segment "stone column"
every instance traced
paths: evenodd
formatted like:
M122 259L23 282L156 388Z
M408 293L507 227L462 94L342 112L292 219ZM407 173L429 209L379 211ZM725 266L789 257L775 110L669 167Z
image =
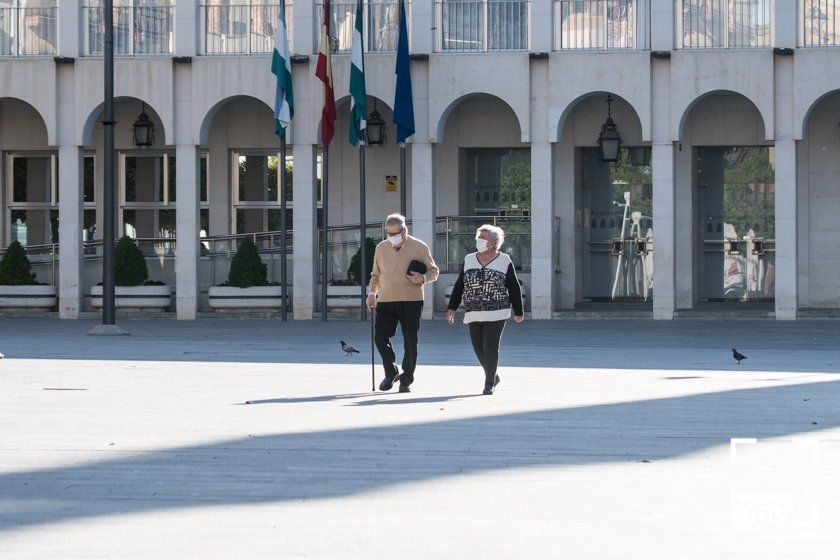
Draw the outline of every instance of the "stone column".
M775 235L776 243L775 266L775 309L776 319L785 320L796 319L798 307L797 240L797 200L796 177L797 159L796 143L793 139L776 140L775 149Z
M83 266L82 237L83 221L82 172L82 150L71 143L59 145L59 166L58 186L59 192L59 259L57 292L59 297L59 316L64 319L77 319L81 310L83 289Z
M63 2L58 2L58 16L57 20L58 26L57 32L58 40L58 50L57 54L61 56L74 58L80 56L81 52L83 48L82 39L87 30L82 31L83 35L80 36L80 31L82 27L80 20L84 10L80 7L83 3L68 1Z
M315 284L316 262L318 248L316 210L316 186L314 174L316 157L316 145L296 143L294 149L293 196L294 205L293 220L293 261L292 274L293 316L295 320L309 320L313 319Z
M174 68L175 93L176 195L176 302L177 320L195 320L200 302L199 266L200 194L198 164L198 150L192 135L192 69L190 64L177 64Z
M670 59L652 59L651 64L652 100L652 166L654 254L653 259L653 315L655 319L673 319L676 307L676 221L675 150L670 128L670 94L671 84ZM670 31L666 33L662 28L672 29L673 17L669 17L665 2L659 1L652 4L652 49L671 50L666 46L673 36Z
M413 236L420 239L429 245L436 263L440 266L445 259L445 255L435 254L435 199L434 176L434 152L433 145L427 142L411 143L411 156L410 160L412 185L410 206L412 226L410 231ZM422 319L433 319L434 294L436 283L426 286L424 293L424 305Z
M196 36L203 31L203 27L196 26L196 23L203 14L199 12L198 2L174 2L175 18L175 56L196 56L200 38L203 42L203 37Z
M199 269L200 190L198 182L198 152L195 145L176 145L176 234L177 238L176 265L176 300L177 320L192 320L196 318L200 300Z
M533 319L551 319L553 311L554 249L555 240L554 231L554 197L552 179L552 148L550 142L532 142L530 147L531 151L531 256L532 264L529 294L531 312Z

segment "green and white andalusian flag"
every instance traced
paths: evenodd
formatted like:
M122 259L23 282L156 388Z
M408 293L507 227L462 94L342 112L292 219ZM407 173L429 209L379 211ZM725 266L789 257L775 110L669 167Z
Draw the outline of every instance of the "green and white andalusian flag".
M363 21L363 13L362 0L357 0L357 6L351 56L350 85L349 90L352 101L350 117L349 140L352 145L357 145L360 139L364 139L364 131L367 125L366 92L364 68Z
M280 0L279 21L275 28L274 45L271 71L276 75L277 79L274 110L275 132L278 136L283 136L294 114L293 90L292 85L291 63L289 55L285 10L285 0Z

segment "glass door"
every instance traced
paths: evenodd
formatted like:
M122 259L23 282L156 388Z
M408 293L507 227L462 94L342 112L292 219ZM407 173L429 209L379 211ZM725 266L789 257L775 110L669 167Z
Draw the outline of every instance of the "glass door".
M621 149L619 162L605 163L600 161L597 148L580 148L580 190L577 197L579 224L579 256L582 273L582 299L586 302L646 302L652 299L653 264L652 177L648 147Z
M700 257L699 270L699 300L707 302L723 301L772 302L775 295L775 191L774 147L704 147L697 149L697 222Z

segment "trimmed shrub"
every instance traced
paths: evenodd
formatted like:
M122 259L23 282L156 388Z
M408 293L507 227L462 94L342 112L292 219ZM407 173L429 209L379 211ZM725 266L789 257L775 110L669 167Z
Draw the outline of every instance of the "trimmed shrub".
M136 243L132 237L124 236L117 242L114 256L115 264L115 286L142 286L148 277L148 270L145 258Z
M13 241L6 250L0 263L0 285L35 285L39 284L31 270L31 265L22 246L18 241Z
M231 263L228 280L229 285L241 288L246 288L254 286L264 286L268 284L267 279L267 267L262 261L260 257L256 246L250 237L243 238Z
M374 260L374 254L376 247L376 243L373 239L368 237L366 240L366 265L364 285L370 284L369 283ZM359 285L361 276L360 270L361 252L361 246L352 258L347 272L348 278L357 285Z

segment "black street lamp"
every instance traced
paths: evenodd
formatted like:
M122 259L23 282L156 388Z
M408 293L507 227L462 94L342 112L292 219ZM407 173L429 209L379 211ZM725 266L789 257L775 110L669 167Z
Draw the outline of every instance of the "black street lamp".
M367 144L371 146L384 146L386 137L385 127L386 123L374 106L374 110L370 114L368 119L366 128Z
M608 109L608 118L602 126L598 139L598 155L600 162L618 162L621 145L621 138L617 126L611 117L611 104L613 100L609 94L607 99Z
M142 111L133 125L133 129L134 145L137 147L146 147L153 146L155 141L154 134L154 124L145 111L145 103L143 103Z

